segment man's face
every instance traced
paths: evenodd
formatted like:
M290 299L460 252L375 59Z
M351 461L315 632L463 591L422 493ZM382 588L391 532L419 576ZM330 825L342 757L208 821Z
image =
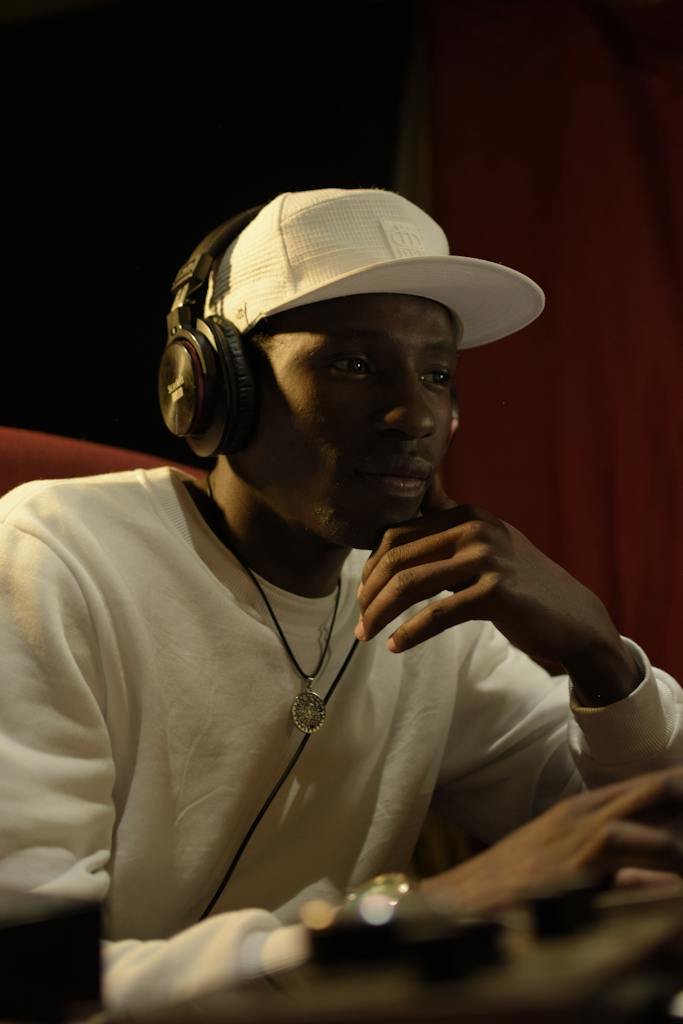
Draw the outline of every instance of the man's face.
M453 377L457 355L457 331L450 313L440 304L420 297L388 294L372 294L329 300L278 314L268 320L269 337L257 361L261 401L257 431L245 451L229 458L234 471L244 480L256 501L287 522L340 547L373 547L386 526L414 517L448 444L451 430Z

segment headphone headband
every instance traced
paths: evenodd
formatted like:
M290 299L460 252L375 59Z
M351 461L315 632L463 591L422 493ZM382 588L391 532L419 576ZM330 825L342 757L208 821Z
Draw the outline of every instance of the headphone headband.
M174 279L171 289L174 296L184 285L188 285L183 300L207 282L212 267L217 255L223 252L260 211L263 207L257 206L236 215L213 230L196 246L188 260L181 266ZM174 305L182 304L174 301Z

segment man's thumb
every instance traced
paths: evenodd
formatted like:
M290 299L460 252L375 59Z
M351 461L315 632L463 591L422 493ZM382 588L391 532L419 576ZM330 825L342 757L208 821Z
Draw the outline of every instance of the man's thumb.
M444 488L441 480L439 471L437 470L432 479L425 493L421 507L421 512L424 516L429 513L455 508L458 503L449 497Z

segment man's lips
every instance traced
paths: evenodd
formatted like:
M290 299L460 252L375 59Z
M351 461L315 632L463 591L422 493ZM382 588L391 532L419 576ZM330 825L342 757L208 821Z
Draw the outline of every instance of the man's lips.
M363 461L357 471L370 485L391 496L397 497L414 498L421 494L433 472L432 464L420 457L388 457L380 459L370 458Z

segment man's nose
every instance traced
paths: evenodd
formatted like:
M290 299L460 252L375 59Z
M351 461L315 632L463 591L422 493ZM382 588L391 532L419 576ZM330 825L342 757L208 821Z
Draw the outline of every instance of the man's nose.
M400 434L409 439L417 439L430 436L434 432L435 422L430 396L423 383L418 379L411 381L404 381L399 385L395 386L386 395L378 417L378 426L380 431Z

